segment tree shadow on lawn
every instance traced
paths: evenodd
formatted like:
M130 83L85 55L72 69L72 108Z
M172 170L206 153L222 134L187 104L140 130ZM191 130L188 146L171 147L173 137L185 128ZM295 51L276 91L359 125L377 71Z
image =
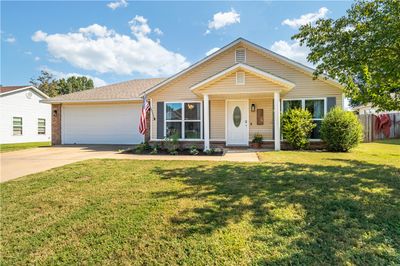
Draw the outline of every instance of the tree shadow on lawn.
M188 167L169 169L155 167L154 172L163 178L178 180L186 185L183 191L165 191L154 196L176 199L190 199L200 203L185 209L171 219L177 234L188 237L198 234L211 234L217 230L226 229L229 224L236 223L248 218L256 233L251 236L251 243L263 243L267 250L281 246L284 256L269 256L259 259L255 263L268 264L302 264L339 263L386 264L390 262L400 263L400 169L390 166L373 164L352 160L335 159L343 165L328 166L290 163L280 164L205 164L195 167Z

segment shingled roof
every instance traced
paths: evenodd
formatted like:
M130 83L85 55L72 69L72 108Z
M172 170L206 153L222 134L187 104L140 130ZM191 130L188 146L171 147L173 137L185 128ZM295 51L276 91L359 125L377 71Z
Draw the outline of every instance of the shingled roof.
M0 86L0 93L3 93L12 91L27 87L31 86L30 85L27 85L23 86Z
M144 91L161 82L165 79L163 78L152 78L150 79L141 79L131 80L119 83L104 86L91 89L58 96L45 100L44 102L54 103L71 102L111 101L138 100L140 99L139 95Z

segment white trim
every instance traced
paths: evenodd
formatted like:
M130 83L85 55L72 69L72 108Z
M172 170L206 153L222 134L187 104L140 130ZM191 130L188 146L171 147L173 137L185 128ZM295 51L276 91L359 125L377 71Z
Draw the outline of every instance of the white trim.
M342 99L341 103L342 105L341 107L344 111L345 109L345 93L342 93Z
M203 121L202 117L203 109L203 105L202 101L196 100L178 100L176 101L170 101L164 102L164 135L166 138L166 123L169 122L181 122L181 135L182 135L180 139L177 140L181 141L185 140L188 141L192 141L203 140ZM168 104L169 103L178 103L182 104L182 120L168 120L167 122L166 115L166 104ZM186 103L199 103L200 105L200 120L185 120L185 116L184 105ZM185 134L184 125L185 127L185 122L200 122L200 138L198 139L186 139L184 135Z
M281 139L280 120L281 113L280 109L280 94L279 92L275 92L274 95L274 145L275 151L279 151L280 149Z
M308 100L323 100L324 102L324 113L323 118L312 118L313 122L314 120L323 121L327 113L327 97L314 97L312 98L292 98L282 99L281 102L281 115L283 112L283 102L286 101L301 101L302 109L305 110L305 101ZM313 141L321 141L321 139L311 139L311 138L308 140ZM282 140L283 142L283 137Z
M204 121L204 151L206 151L210 149L210 119L209 121L210 115L209 111L210 109L210 103L208 94L205 94L203 99L204 109L203 119Z
M245 85L246 81L245 83L246 77L246 72L242 71L237 71L236 74L236 85ZM241 73L243 76L243 81L241 82L238 81L238 77Z
M249 114L250 110L249 109L249 105L250 99L226 99L225 102L225 145L228 146L248 146L249 144L249 135L250 127L249 118ZM228 116L227 112L228 106L228 102L246 102L247 106L246 107L247 113L246 122L247 126L246 124L247 129L246 138L245 144L229 144L228 141Z
M31 89L46 99L50 98L44 93L35 87L33 86L28 86L26 87L25 87L18 89L5 92L1 93L0 92L0 96L4 96L6 95L15 93L26 90Z
M237 44L241 42L248 45L257 50L265 53L279 60L295 67L301 70L308 75L313 76L314 69L295 61L278 54L267 49L242 38L238 38L220 49L212 54L195 63L187 68L154 86L145 91L140 94L140 96L150 93L156 90L166 84L172 81L196 67L209 60L226 51ZM343 86L339 82L328 77L322 74L318 79L322 81L326 82L339 88L343 90Z
M247 61L247 53L246 48L238 48L236 49L235 50L235 63L246 63ZM237 51L239 51L242 50L244 51L244 62L238 62L237 59Z
M53 99L45 100L41 100L41 102L46 103L56 104L63 103L94 103L101 102L99 103L110 102L122 102L139 101L143 101L143 99L141 98L126 98L122 99L104 99L86 100L51 100Z
M289 81L271 74L269 73L253 67L242 63L238 63L202 81L190 87L190 90L194 90L216 79L236 70L237 69L243 69L261 76L266 79L289 89L295 88L295 84Z

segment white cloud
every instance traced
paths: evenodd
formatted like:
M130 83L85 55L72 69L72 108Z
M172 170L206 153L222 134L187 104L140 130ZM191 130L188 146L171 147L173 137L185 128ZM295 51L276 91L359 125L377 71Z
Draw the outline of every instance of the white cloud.
M5 39L5 41L9 43L15 43L16 39L15 37L11 36Z
M146 19L140 16L137 16L129 22L134 37L117 33L113 30L107 29L107 27L96 24L91 25L85 28L80 28L78 32L50 34L41 31L37 31L32 37L32 40L39 42L46 42L49 53L56 59L61 59L66 61L76 67L87 70L93 70L102 73L114 73L128 75L135 73L151 76L169 76L189 66L189 62L181 54L170 51L161 45L160 41L151 39L148 35L151 31Z
M239 23L240 23L240 14L238 13L232 8L231 11L227 12L219 12L213 15L213 20L208 22L208 29L205 34L209 34L213 28L214 29L217 30L225 27L232 24Z
M39 61L40 59L40 57L39 56L35 56L34 59L35 61Z
M206 56L208 56L219 50L221 48L215 47L206 52Z
M68 78L72 76L84 76L93 80L94 86L97 87L103 86L107 85L107 82L97 77L91 76L92 75L87 75L76 73L66 73L50 69L46 67L43 67L42 70L44 70L54 75L56 79Z
M128 5L127 1L125 0L116 0L118 1L108 3L107 6L108 7L112 9L113 10L114 10L121 7L127 7Z
M130 21L129 22L130 28L133 34L137 37L142 37L148 35L150 32L151 34L151 29L147 23L147 18L146 20L143 16L139 16L137 15Z
M32 52L30 51L25 51L24 54L28 55L32 55Z
M287 41L279 40L281 41L274 42L270 49L275 52L286 57L310 67L314 67L311 63L307 61L306 57L310 51L309 50L306 46L300 46L300 44L297 40L291 43L285 42Z
M300 16L300 18L294 19L285 19L282 23L282 25L287 25L293 28L297 28L303 25L304 25L315 22L316 21L321 18L324 18L328 12L329 10L325 7L321 7L317 12L313 13L308 13Z
M33 41L37 42L44 41L47 37L47 33L44 32L40 30L38 31L36 31L32 37L31 37Z
M163 32L158 28L155 28L154 31L156 34L161 36L162 34L163 36Z

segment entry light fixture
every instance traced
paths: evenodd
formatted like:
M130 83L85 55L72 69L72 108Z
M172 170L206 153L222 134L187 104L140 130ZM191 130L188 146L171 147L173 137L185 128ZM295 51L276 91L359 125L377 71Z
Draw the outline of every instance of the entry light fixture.
M251 104L251 112L255 112L256 108L255 104Z

